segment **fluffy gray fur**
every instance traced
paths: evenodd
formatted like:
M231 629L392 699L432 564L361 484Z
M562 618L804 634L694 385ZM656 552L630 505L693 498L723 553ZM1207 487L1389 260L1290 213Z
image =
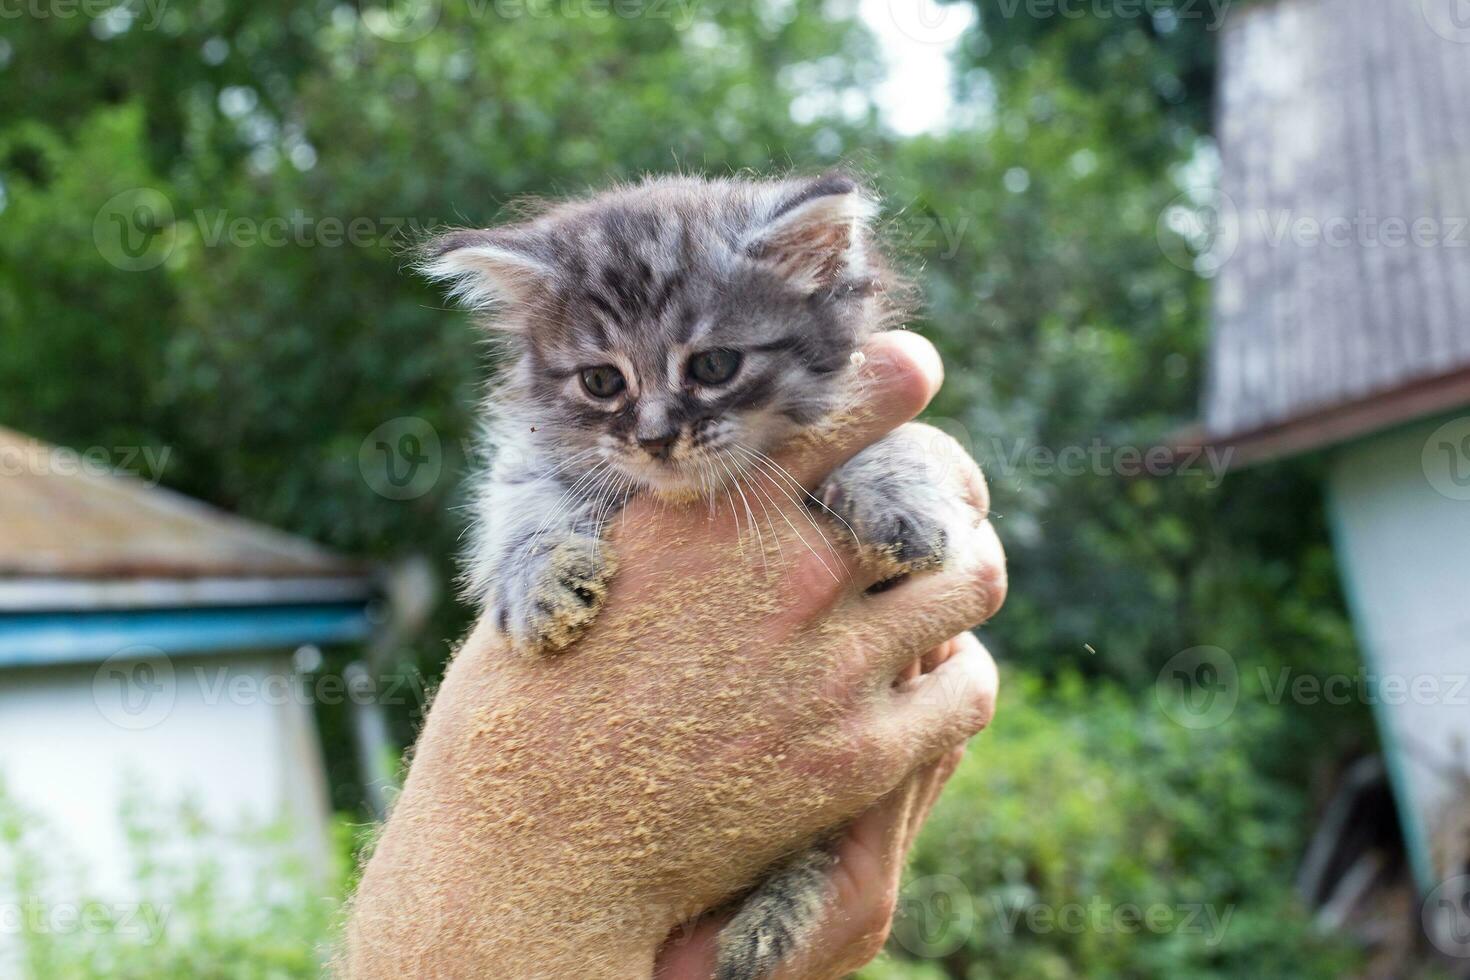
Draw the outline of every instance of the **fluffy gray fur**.
M467 562L466 587L516 648L535 655L565 648L593 621L606 593L611 562L599 544L601 528L633 492L705 496L763 467L761 459L798 431L823 421L852 395L853 355L872 332L897 317L896 285L879 256L870 227L877 205L857 182L841 174L810 179L756 180L662 177L555 206L516 225L445 233L426 244L419 267L507 339L511 358L486 407L493 462L478 492L474 535ZM944 560L947 504L925 483L916 445L901 432L870 447L832 476L820 496L849 522L862 543L905 570L929 568ZM816 848L787 862L750 894L720 942L720 980L757 980L809 934L825 899L827 853Z

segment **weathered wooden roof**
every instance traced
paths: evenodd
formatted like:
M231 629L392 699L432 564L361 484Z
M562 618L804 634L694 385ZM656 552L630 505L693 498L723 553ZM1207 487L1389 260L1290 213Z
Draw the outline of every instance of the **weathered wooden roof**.
M22 581L28 596L105 596L104 605L219 604L281 601L285 585L285 601L316 601L364 596L369 586L369 568L309 542L239 518L131 476L97 471L79 456L0 427L0 609L7 606L6 595L19 592ZM162 587L173 601L156 602Z
M1237 460L1283 455L1349 439L1392 424L1470 404L1470 26L1453 18L1453 2L1409 0L1279 0L1237 12L1222 36L1217 129L1222 159L1221 228L1213 261L1219 263L1203 420L1208 440L1238 446Z

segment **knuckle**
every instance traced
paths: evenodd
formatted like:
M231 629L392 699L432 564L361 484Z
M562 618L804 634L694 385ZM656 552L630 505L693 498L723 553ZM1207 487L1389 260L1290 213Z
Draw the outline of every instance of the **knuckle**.
M873 913L874 918L873 925L876 931L881 931L885 936L891 925L898 904L899 892L898 883L890 879L875 891Z
M965 480L965 501L974 511L981 521L989 519L991 502L988 483L981 468L974 460L970 458Z
M930 400L932 368L923 361L938 358L926 340L921 343L930 350L924 351L914 342L923 340L916 335L904 344L886 344L874 360L873 371L876 383L883 392L886 400L909 415L917 414Z
M1008 573L1003 560L998 561L986 559L979 562L970 573L969 580L970 591L975 601L975 608L980 622L989 619L1002 607L1008 592Z
M864 963L873 959L881 953L891 931L894 908L892 904L882 907L876 904L865 913L862 925L863 931L859 946Z
M986 683L974 683L965 700L965 723L971 735L977 733L988 727L994 717L997 700L997 691L993 685Z

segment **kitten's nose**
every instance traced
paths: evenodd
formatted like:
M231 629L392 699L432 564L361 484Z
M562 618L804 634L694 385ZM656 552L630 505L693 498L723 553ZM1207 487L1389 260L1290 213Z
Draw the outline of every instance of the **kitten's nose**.
M672 430L655 437L648 437L638 436L637 441L640 446L658 460L665 460L669 457L672 447L678 436L678 430Z

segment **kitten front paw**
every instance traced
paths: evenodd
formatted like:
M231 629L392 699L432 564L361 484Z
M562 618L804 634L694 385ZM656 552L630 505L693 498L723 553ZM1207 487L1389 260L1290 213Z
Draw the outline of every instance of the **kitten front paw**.
M839 517L856 537L861 558L888 583L905 575L941 568L949 562L955 542L961 541L973 521L953 478L953 454L960 451L952 439L937 430L911 422L865 449L833 473L821 490L820 501Z
M925 494L888 493L846 487L834 480L824 494L823 502L846 523L856 537L862 558L888 578L940 568L948 561L950 540L947 526L952 518L945 503Z
M576 641L594 621L606 598L615 563L606 545L591 537L570 537L537 557L523 575L516 576L501 596L496 614L496 622L519 652L539 654L561 651Z

